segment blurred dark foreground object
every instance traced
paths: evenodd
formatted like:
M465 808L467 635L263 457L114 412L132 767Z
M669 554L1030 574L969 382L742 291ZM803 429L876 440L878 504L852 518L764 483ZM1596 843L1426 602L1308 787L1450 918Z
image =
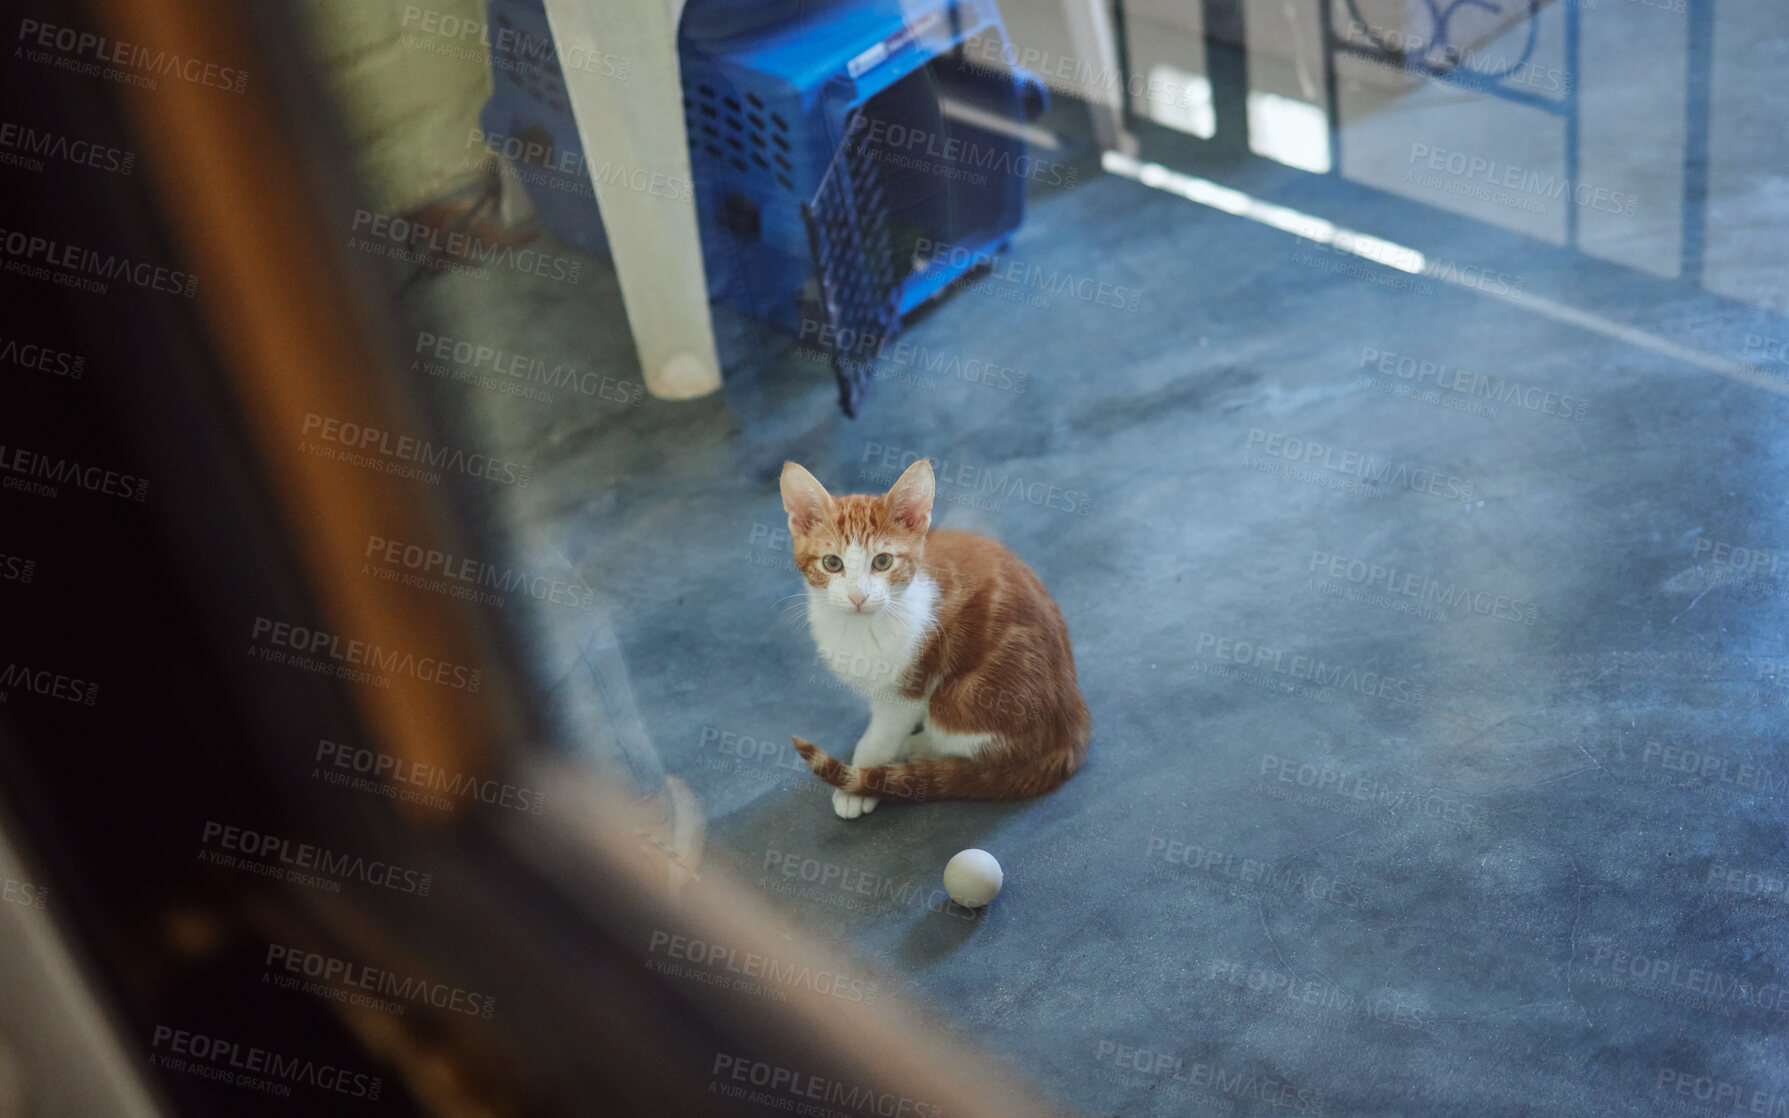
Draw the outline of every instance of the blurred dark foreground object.
M318 451L327 430L431 441L438 428L399 376L390 273L345 250L357 196L294 28L276 3L98 0L37 6L21 18L49 44L5 61L5 100L40 129L143 155L133 174L18 174L6 226L62 248L60 260L156 262L112 269L101 291L6 271L7 328L50 354L76 355L76 375L9 375L0 431L8 478L33 480L0 492L0 567L28 573L0 583L0 861L7 892L0 971L0 1102L23 1114L677 1115L706 1113L1047 1114L1049 1109L942 1028L886 994L869 1007L819 983L783 982L779 997L670 977L657 964L668 942L719 944L759 974L850 970L746 891L700 867L700 812L679 784L625 789L555 747L511 635L472 605L437 595L397 592L361 572L373 538L480 555L463 476L429 488ZM244 79L222 88L166 71L152 89L106 77L158 58L221 60ZM477 791L446 812L412 794L436 772Z

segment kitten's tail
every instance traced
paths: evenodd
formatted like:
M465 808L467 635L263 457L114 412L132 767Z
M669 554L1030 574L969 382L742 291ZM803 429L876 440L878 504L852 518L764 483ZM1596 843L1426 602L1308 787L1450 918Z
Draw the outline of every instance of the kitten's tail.
M794 736L793 745L818 778L848 793L923 802L929 800L1022 800L1044 794L1063 784L1078 769L1083 749L1064 749L1027 761L1004 765L996 761L958 757L927 758L865 768L842 763L809 741Z

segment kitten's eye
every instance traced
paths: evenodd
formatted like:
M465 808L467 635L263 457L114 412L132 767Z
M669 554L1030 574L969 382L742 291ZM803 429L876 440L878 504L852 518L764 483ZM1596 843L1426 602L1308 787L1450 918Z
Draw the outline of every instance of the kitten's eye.
M836 573L843 570L844 565L841 558L836 555L826 555L822 561L823 568L827 571Z
M876 555L872 561L872 569L876 571L884 571L888 569L892 566L893 559L892 555L884 553Z

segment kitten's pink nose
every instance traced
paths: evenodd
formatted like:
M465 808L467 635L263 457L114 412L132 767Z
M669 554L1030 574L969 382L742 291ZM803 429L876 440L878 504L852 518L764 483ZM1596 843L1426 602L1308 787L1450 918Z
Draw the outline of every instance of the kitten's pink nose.
M855 608L859 610L867 599L867 595L859 594L850 594L849 597Z

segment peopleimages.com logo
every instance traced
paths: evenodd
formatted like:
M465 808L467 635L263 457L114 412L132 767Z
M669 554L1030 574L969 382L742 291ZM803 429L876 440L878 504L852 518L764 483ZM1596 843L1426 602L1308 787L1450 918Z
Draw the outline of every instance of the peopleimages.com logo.
M150 1064L169 1070L259 1091L280 1097L291 1097L293 1085L312 1087L370 1101L378 1101L382 1087L382 1078L307 1059L165 1025L154 1026Z
M1789 1093L1778 1093L1721 1080L1709 1076L1671 1068L1661 1068L1654 1088L1714 1105L1710 1108L1695 1113L1748 1114L1780 1116L1789 1115Z
M1077 184L1078 168L1067 164L1044 161L1028 153L1022 145L977 143L945 132L915 126L903 121L888 121L860 114L850 121L846 139L870 146L871 158L924 171L935 169L946 177L962 177L978 183L986 180L984 175L968 175L969 169L1001 173L1054 186L1070 188Z
M0 553L0 582L15 581L25 585L31 583L35 574L36 560L8 554Z
M1371 369L1386 377L1395 377L1419 387L1429 386L1498 404L1513 405L1527 410L1574 420L1583 419L1589 406L1585 399L1527 384L1507 377L1491 375L1406 354L1383 351L1371 346L1363 346L1357 368Z
M675 963L648 958L647 968L677 975L683 973L680 964L687 964L720 978L731 976L775 990L801 989L851 1002L875 1004L880 984L822 969L817 970L805 964L786 963L776 958L726 945L655 930L649 939L648 955L661 955Z
M311 885L335 886L326 891L340 892L339 881L350 880L420 897L429 896L433 873L421 872L381 860L346 854L284 837L209 820L202 825L201 858L209 863Z
M53 349L31 342L22 342L16 337L0 338L0 363L43 372L73 380L81 380L87 359L83 356Z
M265 617L255 617L250 639L259 643L250 654L269 662L288 663L311 670L311 660L326 673L343 678L355 678L376 673L399 675L469 693L479 691L483 671L435 658L387 649L373 643Z
M867 479L881 484L892 484L898 471L903 471L921 458L930 459L941 499L955 503L972 503L956 500L960 496L985 493L992 498L1018 501L1039 507L1085 516L1091 508L1091 495L1084 492L1061 487L1039 478L1001 468L973 465L965 461L924 454L914 450L867 441L860 462L866 464L875 462L879 469L866 468Z
M373 239L364 243L352 238L349 247L395 246L409 253L441 255L490 267L500 267L562 281L575 285L580 281L583 263L575 259L543 252L536 248L487 241L473 233L447 226L436 226L420 220L356 209L352 231Z
M549 366L545 359L427 332L419 332L413 352L412 368L433 376L469 383L515 395L551 403L553 390L568 389L589 397L637 407L645 397L644 384L612 377L559 362Z
M490 1020L494 1014L496 998L443 983L420 979L283 944L269 944L264 962L271 983L340 1002L368 1005L401 1016L414 1003Z
M1255 465L1260 461L1252 457L1257 452L1288 462L1291 469L1284 475L1302 480L1305 474L1320 469L1339 479L1359 479L1346 484L1356 487L1400 488L1435 495L1445 499L1469 502L1476 496L1476 483L1471 479L1444 473L1431 467L1417 466L1279 433L1271 433L1259 428L1250 428L1245 445L1245 464Z
M1406 178L1430 186L1467 184L1511 191L1510 197L1531 196L1533 201L1543 203L1538 212L1545 212L1544 202L1565 197L1581 207L1626 217L1635 216L1639 200L1635 195L1509 164L1468 153L1432 147L1421 143L1413 143L1407 163L1434 173L1421 180ZM1494 200L1498 195L1486 194Z
M49 890L43 886L8 878L0 888L0 903L9 903L39 910L45 909Z
M90 492L140 502L146 500L149 484L148 479L17 446L0 445L0 487L54 499L59 494L58 485L68 485Z
M1318 658L1256 644L1250 641L1202 631L1196 640L1195 653L1220 662L1259 672L1273 673L1293 681L1350 691L1363 695L1418 706L1423 705L1427 688L1410 680L1342 664L1328 663Z
M312 412L305 414L300 433L308 440L300 445L304 451L397 476L414 477L424 481L439 480L438 470L525 488L530 483L532 467L476 451L468 453L464 449Z
M0 250L4 250L6 271L102 294L108 289L103 281L120 281L155 292L193 297L196 293L199 277L188 273L17 230L0 229Z
M501 606L514 595L524 595L539 602L562 605L589 613L596 607L595 592L581 585L535 575L430 547L374 535L369 537L363 556L363 571L381 579L451 597Z
M137 45L78 29L32 19L21 19L16 42L23 44L19 49L32 61L52 64L64 69L113 79L150 74L166 77L171 76L194 84L240 93L245 90L248 78L246 71ZM139 75L125 75L100 65L109 64L138 71ZM54 50L63 56L54 60L43 53ZM150 79L146 84L152 89L155 83ZM82 58L93 59L91 63L81 62Z
M0 673L0 702L4 702L12 689L16 688L45 698L53 698L76 704L90 706L96 706L100 685L66 675L12 661Z
M1276 1111L1321 1113L1324 1108L1324 1098L1313 1089L1299 1087L1282 1079L1207 1062L1190 1060L1171 1053L1100 1038L1097 1044L1095 1059L1097 1064L1136 1073L1163 1081L1201 1088L1225 1097L1226 1110L1233 1109L1237 1101L1256 1103Z
M1346 582L1370 591L1376 590L1415 602L1432 603L1445 609L1491 617L1517 624L1533 626L1538 618L1538 608L1527 601L1479 587L1441 580L1389 564L1383 564L1313 549L1307 564L1307 572L1325 574L1329 579Z
M0 162L36 171L42 171L46 159L128 175L134 170L136 155L131 151L42 130L12 121L0 121Z
M531 814L542 814L545 793L490 779L482 779L444 767L319 738L314 757L313 778L361 791L452 810L458 802L475 801Z
M1088 303L1135 312L1141 304L1140 290L1054 269L1047 269L1012 258L1004 253L951 244L920 237L915 242L915 254L928 262L928 268L943 263L966 273L974 269L983 269L989 278L1046 296L1062 294Z
M917 383L924 387L935 387L936 382L925 375L947 376L997 389L1023 393L1026 389L1030 373L992 359L970 357L948 350L934 350L901 337L870 330L858 330L804 318L798 336L799 341L816 345L840 358L860 365L873 361L885 361L913 372Z
M813 1114L831 1114L836 1112L801 1100L821 1100L829 1107L841 1107L853 1112L904 1118L943 1118L943 1112L937 1105L889 1092L776 1065L744 1055L717 1053L710 1074L724 1096L749 1101L776 1110ZM747 1085L761 1090L749 1091Z
M561 54L553 40L500 24L494 31L482 13L472 17L407 4L400 24L407 29L414 25L441 45L459 47L458 51L440 50L456 57L475 57L498 69L524 72L550 64L563 70L574 70L624 81L630 76L632 60L608 54L592 46L574 44ZM408 45L440 49L414 33L405 37ZM474 46L463 46L470 39Z

